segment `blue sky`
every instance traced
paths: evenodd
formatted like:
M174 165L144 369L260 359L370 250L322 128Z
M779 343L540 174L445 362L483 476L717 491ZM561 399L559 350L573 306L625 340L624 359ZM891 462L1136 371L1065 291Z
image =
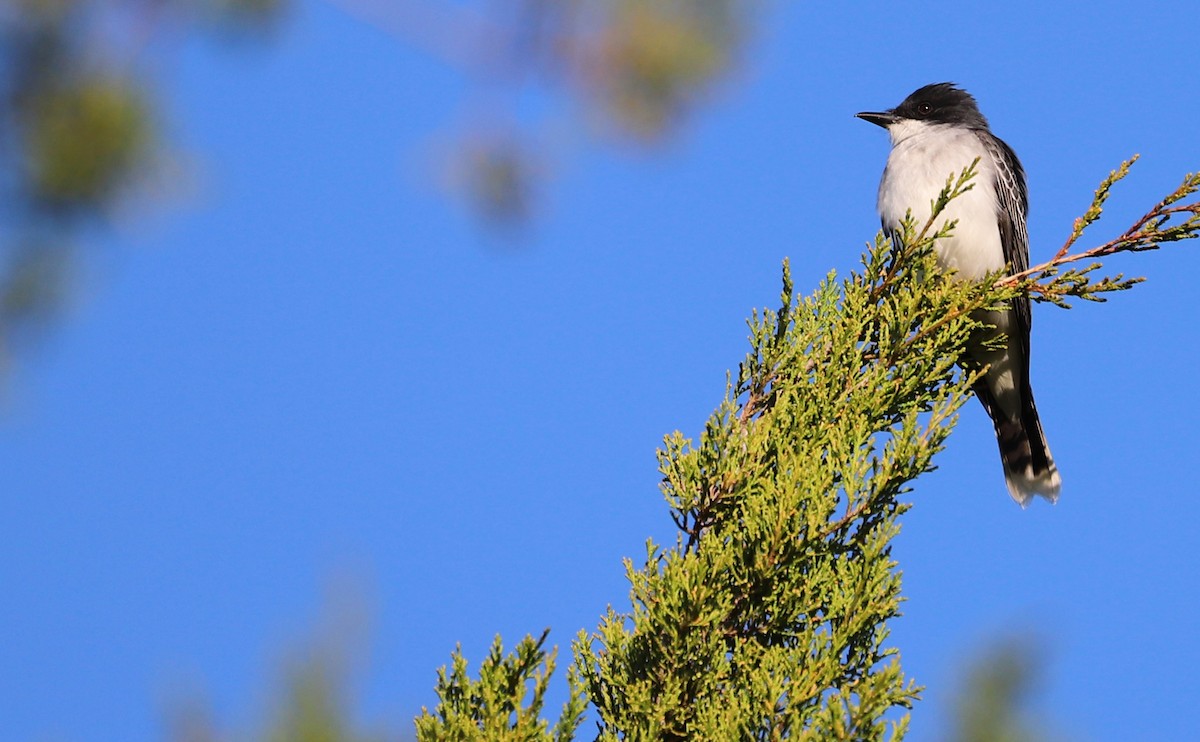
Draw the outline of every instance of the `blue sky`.
M169 52L160 76L172 143L188 179L175 195L98 237L69 314L15 375L0 434L4 516L0 521L0 738L155 740L174 699L199 692L226 729L253 729L267 711L281 661L332 613L329 587L357 595L366 616L355 718L405 734L457 641L476 663L497 631L509 642L550 625L556 644L595 624L606 605L628 605L620 560L673 535L658 489L654 449L670 430L697 433L746 348L746 316L777 297L780 261L788 255L798 288L810 291L829 269L850 270L877 227L873 197L887 150L886 135L851 114L894 105L920 84L953 79L976 94L995 131L1016 149L1029 173L1033 262L1057 250L1100 179L1134 151L1144 155L1086 244L1115 234L1200 164L1199 103L1189 85L1197 51L1181 5L1116 3L902 4L770 7L738 73L670 144L631 153L576 137L558 151L539 215L517 241L490 234L439 187L435 153L465 124L471 83L453 69L327 3L303 2L267 50L227 49L192 42ZM1111 261L1149 282L1103 306L1035 307L1033 373L1039 408L1065 483L1060 504L1020 510L1007 497L987 416L973 402L933 474L919 480L895 550L909 602L893 633L907 672L928 689L913 715L911 740L938 739L965 661L999 637L1032 636L1046 657L1032 709L1070 739L1186 738L1196 689L1200 505L1194 482L1196 397L1187 380L1200 362L1195 336L1194 245Z

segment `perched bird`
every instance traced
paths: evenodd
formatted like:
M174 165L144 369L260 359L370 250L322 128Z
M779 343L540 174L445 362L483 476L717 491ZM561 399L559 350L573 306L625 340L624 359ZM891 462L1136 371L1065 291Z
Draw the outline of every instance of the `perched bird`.
M892 146L879 188L878 209L884 229L896 236L908 210L919 227L929 219L932 205L950 176L957 176L978 157L979 162L973 188L951 202L938 220L958 220L951 235L938 241L934 248L940 265L971 281L1007 267L1016 273L1028 268L1027 187L1023 168L1012 149L992 133L973 96L951 83L938 83L919 88L895 108L880 112L860 112L856 116L887 129ZM1034 401L1029 376L1031 308L1028 296L1016 298L1006 310L982 312L978 318L1008 338L1002 348L985 348L985 337L969 345L965 365L988 365L988 371L973 389L994 423L1007 486L1012 498L1025 507L1035 494L1055 502L1062 482L1046 442Z

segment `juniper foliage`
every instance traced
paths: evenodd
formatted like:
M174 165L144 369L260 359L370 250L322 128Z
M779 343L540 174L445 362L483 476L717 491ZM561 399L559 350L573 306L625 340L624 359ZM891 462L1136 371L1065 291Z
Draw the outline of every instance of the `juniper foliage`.
M579 668L601 718L602 738L724 739L781 738L859 739L901 735L908 720L884 721L887 710L910 707L919 689L903 675L895 650L887 645L887 621L900 613L900 576L889 550L910 481L931 468L976 377L955 365L964 344L978 325L971 314L1012 296L1013 290L950 280L936 270L932 241L949 233L954 224L916 226L910 221L895 246L880 234L863 259L862 269L842 279L831 273L811 297L796 297L786 263L780 309L756 314L751 322L751 349L698 442L672 433L659 454L663 490L681 532L673 549L650 544L644 566L627 565L633 609L628 615L610 611L594 637L581 636L576 645ZM946 185L939 207L970 187L970 169Z
M537 640L527 635L508 655L504 653L500 636L496 637L488 656L481 665L478 681L472 680L467 671L467 662L459 648L454 653L450 670L439 669L437 688L439 702L434 712L426 710L416 719L417 738L420 742L486 740L494 742L565 742L572 739L582 720L586 704L573 670L569 672L570 695L553 730L541 716L549 680L555 668L556 650L548 652L543 648L548 635L548 629Z
M571 704L584 692L596 710L599 739L839 739L902 739L920 688L902 671L897 650L888 644L888 621L901 613L901 574L890 552L913 479L931 470L979 373L957 365L979 324L980 311L1004 304L1022 292L1065 307L1071 298L1094 300L1137 283L1121 276L1091 280L1092 267L1062 268L1083 258L1141 251L1200 235L1200 177L1192 175L1127 231L1096 249L1070 254L1070 247L1097 218L1113 184L1128 173L1128 163L1105 180L1065 246L1049 261L1020 274L967 283L939 271L933 246L956 226L938 218L948 202L970 189L976 165L949 179L924 225L907 218L895 242L879 234L863 256L861 268L842 278L831 272L811 296L797 297L786 261L779 309L754 314L750 322L750 350L697 441L676 432L666 437L658 456L664 494L679 532L673 545L650 543L642 566L626 560L632 608L624 613L610 608L595 633L581 632L575 640ZM530 672L523 682L545 682Z

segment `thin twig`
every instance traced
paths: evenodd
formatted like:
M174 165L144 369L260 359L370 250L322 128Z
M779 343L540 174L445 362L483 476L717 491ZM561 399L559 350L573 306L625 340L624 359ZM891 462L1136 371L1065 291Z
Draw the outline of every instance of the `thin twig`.
M1054 290L1055 281L1043 284L1035 281L1045 278L1081 278L1090 268L1075 274L1059 275L1057 269L1061 266L1085 260L1094 260L1122 252L1136 252L1156 249L1162 244L1200 236L1200 202L1176 204L1200 190L1200 174L1187 174L1180 186L1137 220L1120 235L1099 246L1076 253L1068 252L1085 229L1098 220L1111 186L1127 174L1130 165L1137 160L1136 155L1109 175L1097 190L1092 205L1084 215L1076 219L1070 237L1051 260L996 280L996 286L1012 286L1035 279L1027 288L1030 293L1057 296L1073 295L1086 297L1088 293L1094 293L1098 285L1109 286L1120 286L1120 276L1117 280L1104 279L1098 284L1088 284L1085 280L1074 286L1067 286L1062 290ZM1164 227L1167 220L1180 215L1188 215L1185 221Z

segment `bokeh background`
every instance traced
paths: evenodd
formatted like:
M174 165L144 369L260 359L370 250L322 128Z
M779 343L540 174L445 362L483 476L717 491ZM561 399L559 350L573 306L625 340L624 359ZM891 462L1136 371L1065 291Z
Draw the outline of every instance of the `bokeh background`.
M609 1L453 3L365 0L269 2L21 2L4 9L3 316L5 406L0 424L0 738L16 740L146 740L188 735L250 737L274 725L289 668L319 647L335 657L347 724L404 740L456 643L477 663L497 632L510 642L548 626L563 649L577 630L593 628L606 605L627 606L621 558L641 559L646 538L671 542L674 530L657 490L654 449L669 430L697 434L746 349L746 316L777 301L782 258L806 292L831 270L849 271L876 230L875 191L888 146L885 133L851 115L892 106L921 84L951 79L975 93L994 128L1020 155L1029 174L1033 262L1056 251L1101 178L1134 152L1140 161L1082 247L1116 234L1200 164L1194 32L1187 3L805 3ZM928 689L913 714L911 740L946 739L968 664L997 643L1033 660L1025 709L1034 727L1066 740L1187 739L1196 692L1200 503L1195 487L1196 250L1185 245L1110 263L1149 282L1100 306L1035 308L1033 374L1044 425L1065 480L1060 504L1021 510L1007 498L987 416L972 403L934 473L918 480L895 550L909 599L892 635L907 672Z

